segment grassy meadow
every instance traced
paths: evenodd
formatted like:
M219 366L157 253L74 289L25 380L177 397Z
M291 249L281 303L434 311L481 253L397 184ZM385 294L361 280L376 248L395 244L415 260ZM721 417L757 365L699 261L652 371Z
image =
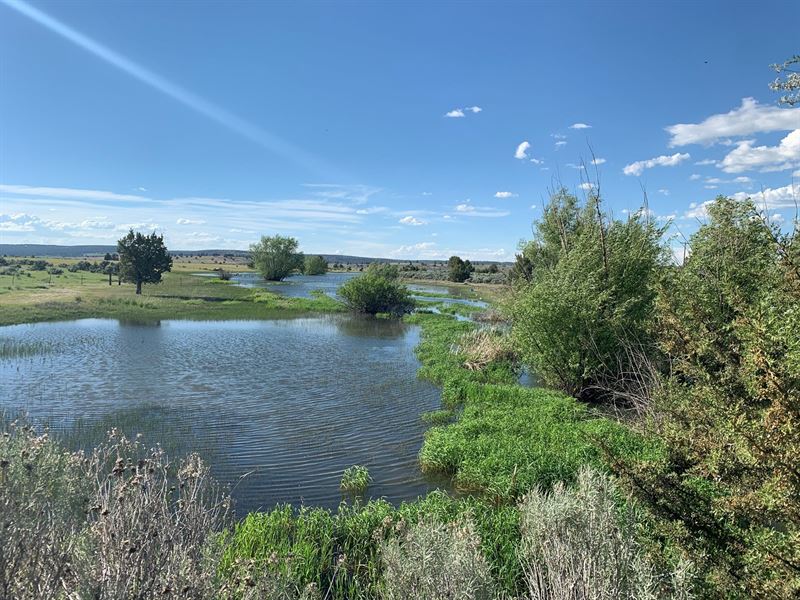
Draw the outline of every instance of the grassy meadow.
M137 296L131 284L118 285L114 276L110 286L108 275L84 271L70 272L64 267L59 275L51 275L45 270L25 270L15 275L0 274L0 325L85 318L111 318L135 321L152 321L166 319L260 319L279 318L313 312L337 312L342 310L341 305L323 294L311 299L287 298L261 290L244 289L214 276L214 269L222 267L210 261L192 262L176 260L174 271L164 274L161 284L144 285L142 294ZM77 263L76 259L47 259L50 263L68 266Z

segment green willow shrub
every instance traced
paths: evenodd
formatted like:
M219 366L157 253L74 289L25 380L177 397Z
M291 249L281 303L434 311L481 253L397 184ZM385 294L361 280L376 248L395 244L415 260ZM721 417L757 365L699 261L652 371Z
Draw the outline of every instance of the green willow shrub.
M600 214L599 199L590 197L585 206L580 207L574 197L562 192L553 196L541 220L535 224L535 238L525 247L524 254L530 264L530 283L521 277L515 286L511 307L515 345L522 359L537 375L544 384L558 388L572 395L590 398L613 393L614 382L630 369L628 346L649 346L655 307L656 285L667 259L660 240L664 231L638 213L625 221L609 220Z
M345 282L340 288L338 293L343 299L348 308L354 312L373 315L380 313L385 313L400 316L413 310L415 303L407 288L398 281L398 269L392 265L384 265L375 263L370 265L364 273Z
M469 279L474 270L472 263L468 260L465 261L458 256L451 256L448 261L448 279L454 282L461 283Z
M293 270L300 269L303 265L303 254L298 252L299 243L295 238L277 235L273 236L263 236L259 242L250 246L251 258L253 265L266 280L279 281L291 274Z
M310 256L305 256L302 270L304 275L312 275L312 276L325 274L328 270L328 263L321 255L308 255Z
M655 399L656 418L649 422L648 433L662 439L667 452L661 461L616 461L617 470L658 519L657 534L682 548L698 566L706 595L714 597L797 597L800 593L800 474L797 459L800 448L800 285L795 232L784 234L761 219L752 202L719 198L707 207L708 220L690 239L691 252L683 266L672 269L659 297L659 330L662 349L669 358L672 376Z

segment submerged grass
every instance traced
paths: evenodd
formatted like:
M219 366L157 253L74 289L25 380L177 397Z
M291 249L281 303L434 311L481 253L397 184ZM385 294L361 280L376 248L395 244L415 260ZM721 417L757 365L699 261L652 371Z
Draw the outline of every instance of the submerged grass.
M22 342L14 340L0 340L0 360L5 359L15 359L41 355L48 353L53 351L53 345L45 342Z

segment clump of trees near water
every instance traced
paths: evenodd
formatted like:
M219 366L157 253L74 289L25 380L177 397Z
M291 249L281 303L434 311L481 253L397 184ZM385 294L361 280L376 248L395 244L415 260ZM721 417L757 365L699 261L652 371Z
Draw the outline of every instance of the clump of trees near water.
M545 383L591 402L604 402L635 415L629 426L665 449L657 460L621 454L606 445L607 462L649 514L648 533L665 553L679 552L695 563L699 592L711 596L795 597L800 591L800 474L796 468L800 437L800 249L796 220L791 231L782 230L750 201L720 197L705 206L707 220L686 242L686 256L680 263L672 260L663 239L666 229L655 225L646 210L619 221L604 213L599 196L592 194L582 203L562 189L554 193L517 261L511 311L515 346L523 360Z
M281 281L296 271L300 272L306 275L322 275L328 272L328 263L321 255L304 256L299 250L299 241L294 237L275 235L273 236L262 236L260 241L250 246L251 262L254 268L268 281Z

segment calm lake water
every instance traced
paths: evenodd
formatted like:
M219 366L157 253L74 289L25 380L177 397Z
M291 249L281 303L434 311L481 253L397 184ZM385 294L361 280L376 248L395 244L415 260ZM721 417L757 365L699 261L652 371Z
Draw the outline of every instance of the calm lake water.
M166 321L145 325L97 319L0 327L0 343L31 344L47 351L30 356L0 359L0 408L6 412L25 411L34 419L68 431L73 444L86 445L103 438L105 431L114 425L131 435L142 432L147 443L161 442L171 456L197 450L210 461L216 478L233 486L238 513L272 506L280 501L334 507L342 500L338 487L342 471L353 464L367 465L374 480L368 494L395 502L415 498L436 486L419 473L417 457L425 427L419 420L420 413L440 407L439 389L416 378L418 363L412 352L419 340L419 329L401 323L340 316L268 321Z
M342 284L352 278L362 273L356 272L332 272L316 276L293 275L280 282L265 281L260 275L250 272L235 274L232 279L240 286L251 288L261 288L290 297L299 297L310 298L313 291L321 291L333 297L338 298L337 291ZM408 287L414 298L420 301L465 304L484 308L488 306L486 302L458 297L459 288L424 284L409 284ZM436 298L414 295L414 291L439 294L449 294L447 298Z

